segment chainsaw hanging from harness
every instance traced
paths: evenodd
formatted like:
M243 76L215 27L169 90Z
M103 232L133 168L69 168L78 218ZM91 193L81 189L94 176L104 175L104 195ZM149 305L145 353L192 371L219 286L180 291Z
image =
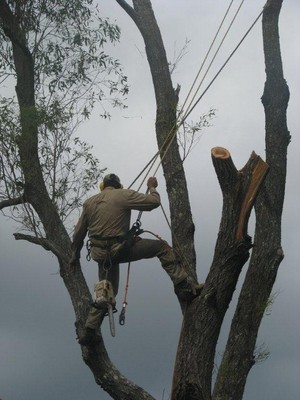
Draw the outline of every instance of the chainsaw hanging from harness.
M115 325L114 320L113 313L117 312L116 307L115 309L116 302L112 283L108 279L108 273L112 266L112 260L110 252L112 246L107 243L105 247L106 247L106 256L103 262L103 268L106 274L105 279L98 282L94 285L94 301L91 305L96 308L106 313L104 314L109 316L109 324L111 335L115 338ZM94 245L89 239L86 244L87 252L87 260L90 261L91 257L91 249Z
M108 279L108 271L112 268L113 264L111 253L111 244L108 242L108 238L100 238L95 235L90 239L105 239L107 242L105 246L106 250L106 255L102 266L106 274L105 278L95 284L94 289L95 299L92 306L100 310L105 310L109 318L109 322L111 334L114 338L115 334L115 329L113 313L117 312L115 307L116 303L112 283ZM117 241L124 243L124 247L122 246L120 250L126 248L130 253L130 248L133 246L137 236L142 233L140 217L139 217L124 237L119 237ZM127 303L126 298L124 300L121 313L119 319L120 324L124 326L125 320L125 311ZM91 259L91 248L96 245L89 239L86 244L87 254L86 258L89 262Z
M108 252L105 259L103 263L103 268L106 273L105 279L100 281L95 284L94 289L95 300L92 304L92 306L100 310L105 311L109 318L109 323L111 335L115 338L115 326L113 314L117 311L115 307L116 303L113 287L112 283L107 279L109 270L112 266L112 261L108 247Z
M95 300L92 304L92 306L98 309L107 312L104 314L109 316L109 324L111 335L115 338L115 326L113 314L116 312L116 307L115 309L116 302L114 294L113 289L112 283L106 279L100 281L95 284L94 288Z

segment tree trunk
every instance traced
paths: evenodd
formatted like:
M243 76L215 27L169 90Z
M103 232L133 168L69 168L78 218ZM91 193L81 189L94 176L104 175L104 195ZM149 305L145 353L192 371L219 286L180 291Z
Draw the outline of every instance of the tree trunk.
M260 157L253 153L244 168L240 172L236 169L228 151L222 148L213 148L212 153L213 161L223 195L223 211L213 263L205 283L201 296L195 300L185 312L177 355L173 381L172 400L182 400L187 398L191 400L207 400L211 398L211 382L214 365L215 350L224 316L232 297L240 273L249 256L249 251L252 246L251 239L247 234L247 228L250 212L259 189L268 170L267 164L262 161Z
M255 361L254 351L257 333L283 254L281 247L281 217L285 187L287 147L290 139L286 124L286 112L289 96L288 88L283 77L279 45L278 20L282 0L268 0L263 15L263 34L267 78L262 99L266 116L266 163L253 152L242 171L236 169L228 151L220 147L212 149L212 158L223 196L223 212L213 262L201 294L185 311L174 372L172 394L172 400L242 399L247 376ZM40 245L57 256L61 273L75 311L77 332L82 332L91 300L91 296L81 271L74 275L68 264L70 252L70 239L47 192L38 157L38 115L35 105L33 58L28 48L25 35L5 0L0 0L0 24L12 44L17 77L17 93L20 110L22 131L18 143L21 163L25 178L24 199L33 206L44 226L45 238L16 235L16 239L25 239ZM157 140L168 191L174 245L186 261L188 272L196 276L195 269L194 230L185 176L175 135L176 123L177 94L172 85L167 59L159 29L149 0L133 0L133 8L123 0L116 0L135 22L144 39L153 81L157 106L156 123ZM123 376L110 361L102 337L99 346L82 347L82 357L93 373L96 382L116 400L153 400L152 396ZM212 396L212 378L216 345L225 314L234 292L239 275L253 245L247 233L248 220L255 201L256 223L253 253L232 324L230 335Z
M160 31L158 26L149 0L133 0L133 8L128 5L124 0L116 0L135 22L144 40L146 52L151 72L155 92L156 104L156 131L157 141L162 161L162 165L167 188L170 210L173 241L173 247L177 249L184 263L185 267L190 274L196 277L196 259L194 245L194 229L185 175L176 137L177 125L177 94L172 85L168 62Z
M258 196L255 206L256 218L256 225L253 251L249 267L234 316L226 349L219 371L213 398L218 400L231 398L242 399L247 376L256 359L255 346L258 330L275 280L278 268L283 258L283 251L281 247L281 218L285 188L287 148L290 138L286 123L286 110L289 98L289 91L283 76L279 42L278 21L282 0L272 0L267 3L263 16L263 33L266 74L266 81L262 101L265 109L266 125L266 160L270 167L269 173Z
M66 231L57 213L54 205L49 198L42 174L38 153L38 114L35 105L34 60L28 48L25 34L22 30L16 17L11 11L8 5L4 0L0 0L0 7L1 23L5 33L11 41L17 80L16 90L20 112L21 128L22 132L18 139L18 146L21 164L25 179L24 194L25 199L31 204L40 217L48 237L53 240L63 249L68 249L70 245Z
M213 161L223 194L223 213L213 263L201 295L185 311L174 373L172 396L173 400L211 399L211 384L216 346L224 316L232 297L238 277L249 256L249 251L252 246L251 239L247 234L247 226L250 213L268 170L268 165L253 153L245 167L240 171L236 170L227 150L217 148L212 151ZM149 0L133 0L134 8L130 7L124 0L117 0L135 22L143 36L156 94L157 108L157 119L156 124L158 145L161 151L169 198L173 230L185 245L187 257L194 267L193 225L190 212L188 207L188 219L181 217L187 202L183 201L177 204L178 198L187 198L184 175L181 175L182 163L178 155L177 143L173 143L165 157L163 151L168 132L175 128L175 116L171 106L176 103L170 81L165 53ZM257 225L255 237L255 248L252 259L258 261L258 253L271 251L270 242L265 242L266 236L260 240L262 247L257 241L260 223L266 227L270 214L259 217L259 200L257 206L257 216L262 219ZM235 381L241 393L243 392L244 371L235 368L232 362L231 378L228 382ZM252 302L248 304L246 296L242 295L237 311L247 306L252 307L256 302L257 292L253 283L250 287ZM276 1L267 3L264 15L264 26L273 6L279 13L281 2ZM235 398L235 392L232 385L224 397L217 382L215 393L216 398ZM271 31L264 32L265 51L270 44L266 44L266 36L271 35L270 41L279 40ZM278 265L281 259L280 248L276 247L275 258L270 263ZM241 360L246 363L250 360L253 364L253 350L250 357L241 352ZM223 373L226 380L230 374L225 375L228 360L217 379L221 379ZM271 28L277 30L277 22L275 18L269 22ZM263 311L267 299L257 307ZM185 225L187 230L182 235L180 231ZM267 154L267 162L274 165ZM280 167L281 173L285 173L285 169ZM265 202L261 209L267 208ZM269 281L273 285L274 277ZM259 198L263 198L263 191ZM282 186L282 181L277 183ZM178 183L176 177L180 177ZM266 182L264 189L268 186ZM274 49L278 48L278 43Z
M0 0L0 23L5 33L12 43L14 60L17 78L17 84L16 89L21 119L21 134L18 140L20 159L25 181L23 198L26 202L31 204L42 222L46 237L42 238L20 234L15 235L16 240L25 240L42 246L45 250L50 251L57 257L60 268L60 274L69 293L74 309L76 317L76 328L78 333L82 333L92 298L81 270L77 270L76 275L71 271L68 263L71 252L71 241L54 205L49 197L42 174L38 153L38 114L35 104L34 69L34 62L26 41L26 37L19 24L17 19L5 0ZM114 399L123 400L154 400L151 396L141 388L128 380L117 370L110 361L101 336L101 342L98 347L81 347L84 360L91 370L95 378L96 383L109 393Z

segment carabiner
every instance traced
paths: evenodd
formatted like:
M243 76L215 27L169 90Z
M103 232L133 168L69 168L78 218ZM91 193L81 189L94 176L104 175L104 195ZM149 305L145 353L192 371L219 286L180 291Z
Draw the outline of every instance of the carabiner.
M90 261L91 259L91 241L88 239L86 243L87 254L86 257L87 261Z
M123 326L124 324L125 326L125 315L127 303L125 301L122 306L122 308L121 312L119 316L119 324Z

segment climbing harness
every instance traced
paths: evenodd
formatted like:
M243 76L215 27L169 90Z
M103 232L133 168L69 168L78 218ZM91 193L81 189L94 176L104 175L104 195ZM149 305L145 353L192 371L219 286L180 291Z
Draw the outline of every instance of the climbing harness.
M102 267L105 272L105 278L94 285L95 300L92 304L92 306L100 310L107 310L106 314L109 318L109 323L111 335L115 337L115 326L113 314L117 311L115 307L116 303L112 284L108 279L108 273L113 265L111 254L111 245L117 243L125 243L122 247L130 250L136 239L143 231L141 228L140 214L136 221L126 235L113 237L104 237L96 235L91 236L91 239L105 242L102 244L97 244L89 239L86 244L87 254L86 258L89 262L91 259L91 248L94 246L106 249L106 255L102 265ZM127 298L129 274L127 276L127 288L119 320L121 326L125 324L125 312L127 304ZM129 268L130 270L130 263Z
M138 218L137 218L135 223L134 223L129 231L125 236L127 245L129 248L134 244L135 238L144 232L142 228L141 230L141 223L140 218L141 220L141 212L140 210L139 214Z

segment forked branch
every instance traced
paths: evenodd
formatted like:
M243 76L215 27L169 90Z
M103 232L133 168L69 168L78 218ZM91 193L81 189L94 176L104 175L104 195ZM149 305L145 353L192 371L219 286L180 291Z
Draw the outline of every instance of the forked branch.
M200 296L187 308L182 329L174 373L172 400L181 400L186 398L190 400L209 399L211 395L211 382L214 366L214 360L216 347L224 317L232 298L240 272L249 257L249 251L252 246L251 239L247 234L248 219L255 199L267 170L268 166L253 152L244 168L240 171L236 169L230 155L229 151L221 147L215 147L211 152L213 162L223 195L223 210L213 263Z
M0 210L1 210L8 207L19 205L24 203L24 196L20 196L12 199L6 199L1 201L0 204Z

